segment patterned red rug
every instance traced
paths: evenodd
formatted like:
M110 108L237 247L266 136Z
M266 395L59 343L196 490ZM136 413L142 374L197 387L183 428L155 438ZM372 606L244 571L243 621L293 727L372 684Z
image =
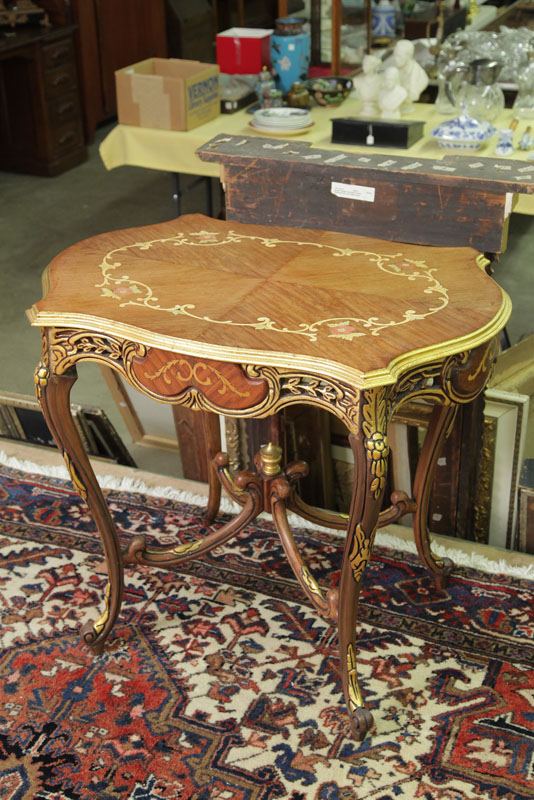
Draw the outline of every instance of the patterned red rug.
M260 523L225 547L179 571L129 569L121 621L104 655L94 658L78 640L79 625L100 607L105 585L99 541L84 506L66 482L3 469L0 473L0 637L0 800L76 800L80 798L135 800L267 800L284 797L293 800L421 799L470 800L477 798L520 800L534 797L534 582L507 576L493 576L460 566L447 591L437 591L413 555L378 547L365 579L359 635L359 677L368 707L375 712L376 728L361 746L349 739L337 669L336 633L309 608L289 570L270 523ZM163 543L203 534L197 508L168 500L108 491L109 500L124 541L137 532ZM297 537L315 573L335 582L342 547L339 536L302 530Z

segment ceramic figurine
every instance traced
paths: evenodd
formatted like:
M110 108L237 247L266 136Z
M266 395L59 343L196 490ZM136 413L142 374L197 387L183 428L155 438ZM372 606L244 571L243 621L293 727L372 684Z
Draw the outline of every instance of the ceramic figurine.
M381 62L379 58L373 55L365 55L362 62L363 73L359 75L355 76L353 80L357 96L362 102L362 107L359 112L360 116L374 116L378 114L377 101L381 85L381 76L376 72Z
M275 82L270 71L264 66L258 76L258 79L254 87L255 92L260 106L264 107L264 94L267 90L276 88Z
M521 138L519 144L519 149L525 151L530 150L534 145L534 138L531 133L531 126L528 126Z
M289 91L292 84L297 81L306 81L310 60L310 34L303 30L303 22L300 18L287 17L278 19L275 23L275 31L271 36L271 64L278 88L285 96Z
M413 110L413 103L417 101L422 93L428 85L429 79L426 72L414 58L414 46L411 40L404 39L397 42L394 48L393 55L394 65L398 69L400 76L400 82L407 92L407 98L402 110L405 114Z
M513 135L518 123L518 119L513 119L509 128L500 130L498 132L498 141L493 153L497 156L505 156L512 155L515 149L513 142Z
M396 119L400 118L401 114L400 109L402 105L406 100L408 96L407 90L401 84L399 70L395 67L389 67L384 71L382 85L378 95L378 104L383 118Z

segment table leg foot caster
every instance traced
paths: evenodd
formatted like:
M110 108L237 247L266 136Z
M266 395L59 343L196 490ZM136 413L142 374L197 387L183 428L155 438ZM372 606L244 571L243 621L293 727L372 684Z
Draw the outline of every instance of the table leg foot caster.
M443 559L434 558L435 563L439 568L439 572L433 572L436 587L439 589L444 589L448 586L451 575L455 568L454 562L448 558L441 558Z
M367 708L362 707L351 711L349 714L349 720L351 736L355 741L362 742L374 724L372 713Z
M101 654L103 650L107 638L113 626L120 609L122 597L122 584L123 582L122 569L120 569L120 581L118 581L120 587L118 591L112 592L112 582L108 581L105 592L105 609L96 621L88 621L82 626L81 633L83 642L96 654Z
M82 627L80 632L83 643L88 646L95 655L99 655L103 652L105 644L105 637L101 637L96 630L93 622L88 620Z

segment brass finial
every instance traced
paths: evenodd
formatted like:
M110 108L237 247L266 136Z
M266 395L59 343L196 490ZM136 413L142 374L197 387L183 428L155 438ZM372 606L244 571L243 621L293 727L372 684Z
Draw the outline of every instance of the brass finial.
M271 476L278 475L281 471L280 463L282 456L282 448L270 442L269 443L261 446L259 451L262 465L262 469L265 475Z

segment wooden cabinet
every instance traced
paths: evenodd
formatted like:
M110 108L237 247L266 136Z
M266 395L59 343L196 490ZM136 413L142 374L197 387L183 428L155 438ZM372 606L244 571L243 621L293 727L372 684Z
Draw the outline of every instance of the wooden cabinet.
M86 140L93 141L97 124L116 115L115 70L152 56L167 57L167 48L164 0L71 0L72 19L77 26L76 39Z
M86 157L79 99L79 89L75 59L72 26L47 28L26 28L0 40L0 169L49 176L56 175L84 161Z

